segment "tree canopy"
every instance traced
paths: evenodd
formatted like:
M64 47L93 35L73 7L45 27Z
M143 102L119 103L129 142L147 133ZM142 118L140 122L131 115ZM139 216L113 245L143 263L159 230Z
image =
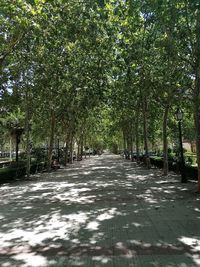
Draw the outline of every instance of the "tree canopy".
M168 174L168 148L178 142L178 134L174 115L177 108L181 108L185 115L183 120L184 138L192 142L196 139L197 160L199 173L199 191L200 189L200 10L199 1L176 0L172 1L114 0L83 1L17 0L0 0L0 95L1 151L8 139L6 122L11 120L11 114L19 114L18 122L25 130L23 139L25 152L30 155L30 142L34 147L48 145L48 160L50 165L56 137L61 140L66 151L72 151L75 143L79 146L79 154L86 147L114 148L114 150L125 149L136 153L138 158L140 150L145 152L146 163L149 168L149 151L158 150L162 145L164 164L164 175Z

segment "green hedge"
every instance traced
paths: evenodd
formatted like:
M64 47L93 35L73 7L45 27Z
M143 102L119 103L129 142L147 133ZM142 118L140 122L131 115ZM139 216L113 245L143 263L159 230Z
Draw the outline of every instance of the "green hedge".
M24 167L12 168L14 167L8 167L0 169L0 182L2 182L0 183L9 181L19 178L24 177L26 173L26 168Z
M17 179L25 177L26 173L26 168L24 163L22 162L21 162L17 164L12 164L8 167L2 168L0 170L0 183L3 183L13 181ZM31 165L30 172L31 174L35 174L36 172L40 172L46 168L46 163L42 162L44 163L35 163Z
M188 179L198 180L198 172L197 167L189 166L186 165L185 168L185 174ZM181 169L180 171L181 166L177 162L169 161L168 164L169 170L172 171L177 172L175 173L180 173ZM150 157L151 164L159 168L163 168L163 160L158 158Z

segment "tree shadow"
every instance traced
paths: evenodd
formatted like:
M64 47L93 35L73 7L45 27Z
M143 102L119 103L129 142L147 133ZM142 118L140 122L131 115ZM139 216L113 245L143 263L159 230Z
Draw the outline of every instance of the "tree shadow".
M0 217L1 221L0 228L0 263L2 267L11 266L162 266L199 266L200 252L200 232L198 227L200 220L199 196L192 193L193 184L184 185L179 183L176 176L172 175L164 179L157 170L146 170L130 162L125 162L117 156L107 156L94 157L53 173L34 176L31 181L18 182L0 187Z

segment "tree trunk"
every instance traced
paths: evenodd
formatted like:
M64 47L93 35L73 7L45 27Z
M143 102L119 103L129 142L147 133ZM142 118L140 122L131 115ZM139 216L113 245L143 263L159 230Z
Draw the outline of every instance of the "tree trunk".
M12 137L10 137L10 161L12 161Z
M49 144L48 159L48 171L52 170L51 169L52 157L53 147L54 141L55 125L56 120L55 118L55 114L54 110L51 110L51 118L50 133Z
M80 160L80 140L79 138L78 142L77 146L78 144L77 153L77 161Z
M163 175L167 176L168 174L168 148L167 131L167 123L169 108L169 106L166 106L164 111L163 122Z
M143 96L142 102L143 106L142 104L143 114L143 127L144 141L145 157L145 163L148 169L150 169L151 166L150 165L149 153L148 148L148 140L147 123L147 101L145 96Z
M134 161L133 152L133 138L131 134L131 161L133 162Z
M123 147L125 153L126 147L126 138L124 130L123 133Z
M136 142L136 158L138 164L140 160L139 155L140 157L139 152L139 111L137 111L136 117L135 132L136 133L135 136L136 140L135 138Z
M69 137L67 134L65 141L66 146L65 147L64 162L64 166L66 166L68 161L68 156L69 142Z
M195 69L195 79L194 98L194 116L195 120L196 136L196 146L197 154L198 174L198 187L197 189L199 193L200 191L200 10L198 10L197 13L196 33L196 38L197 40L196 45L195 58L196 56Z
M58 164L60 161L60 141L58 137L57 139L57 156Z
M86 134L84 140L85 146L84 144L85 148L84 151L85 149L85 159L87 157L86 150L86 142L87 144Z
M71 132L70 141L70 163L73 164L73 135Z
M83 132L81 135L80 145L81 147L80 148L81 158L82 160L83 154L83 145L84 147L83 140Z
M30 113L28 99L25 100L27 101L26 108L26 112L25 125L26 141L26 175L28 179L30 175L31 161L31 157L30 140L30 124L29 126L30 118Z
M127 154L126 159L130 160L130 138L127 134L126 142L127 152L126 150Z
M18 157L19 143L18 136L16 133L16 148L15 146L16 154L16 161L18 164L19 157Z

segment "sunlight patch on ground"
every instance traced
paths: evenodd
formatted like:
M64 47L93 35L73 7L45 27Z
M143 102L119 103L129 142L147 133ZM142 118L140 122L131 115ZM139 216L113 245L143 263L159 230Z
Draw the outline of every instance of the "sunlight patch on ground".
M54 227L50 227L53 225L49 224L50 225L45 227L39 226L41 227L36 227L34 230L30 231L19 229L14 229L9 233L6 234L0 233L0 243L1 247L10 246L17 243L20 244L27 244L27 242L30 246L41 245L42 245L44 240L55 238L53 237L58 236L61 238L65 238L66 240L66 229L67 228L63 227L62 223L57 224L56 223Z
M142 199L146 201L144 202L147 202L151 204L158 204L158 200L154 198L153 198L152 194L138 194L137 197L138 199Z
M113 218L115 215L122 215L122 213L118 211L117 212L117 208L113 208L111 209L106 211L97 217L97 220L102 221Z
M194 211L199 212L200 212L200 209L198 208L194 208Z
M86 171L81 173L84 175L88 175L91 174L91 171Z
M81 193L87 192L92 190L89 188L75 188L77 189L72 189L67 192L61 193L54 195L52 199L59 199L61 201L69 201L71 203L92 203L95 196L90 195L86 196L81 196Z
M195 267L198 266L200 266L200 258L199 254L192 254L194 255L189 254L187 255L188 257L189 258L195 263ZM184 266L187 267L187 265ZM192 267L194 266L193 264Z
M196 266L200 266L200 257L197 253L196 255L188 255L188 257L190 257L196 265ZM187 265L185 266L187 267Z
M157 204L158 202L158 200L156 200L150 197L144 197L145 201L151 204Z
M66 218L70 221L66 223L68 224L70 222L73 224L69 226L72 227L73 227L74 223L79 223L77 224L84 223L85 223L88 218L88 216L89 214L84 212L81 212L72 214L66 215L64 215L63 218Z
M106 166L108 167L104 166L100 167L102 166L95 166L90 168L93 170L104 169L114 169L117 167Z
M158 179L160 180L154 182L157 184L170 184L168 183L173 184L178 184L176 183L180 181L174 179L174 178L169 179L169 177L165 178L167 179L162 180Z
M13 184L9 186L1 187L2 191L0 198L1 205L0 220L1 218L0 246L4 251L0 253L10 259L10 265L1 267L20 266L50 266L49 252L55 259L60 266L60 258L65 254L69 253L67 263L63 261L63 266L91 266L85 262L93 258L92 266L114 266L111 257L107 257L109 253L113 253L116 244L116 251L119 255L120 260L116 262L116 266L120 266L121 259L127 257L133 257L136 246L139 253L149 253L151 246L156 246L156 252L166 252L169 247L173 253L184 253L179 257L184 256L188 253L191 258L190 262L199 264L200 246L200 241L194 237L194 233L198 233L198 226L193 230L193 224L198 225L197 216L199 211L197 197L190 199L181 199L186 195L184 187L170 178L159 177L146 170L134 168L131 164L117 163L105 160L106 166L94 164L79 164L79 168L62 169L55 173L41 175L41 180ZM179 202L171 205L172 198L178 198ZM192 238L183 237L188 225L187 235ZM179 228L179 220L184 223ZM16 255L11 260L13 250ZM191 239L199 241L193 244ZM8 205L4 206L3 201ZM190 248L193 249L190 255ZM166 266L176 266L170 264ZM159 266L163 264L158 262ZM160 257L160 254L155 256Z
M117 209L115 208L114 208L107 210L103 209L102 211L104 211L103 213L97 216L95 221L92 221L87 224L86 229L91 230L98 230L99 226L100 226L100 222L114 218L114 216L118 215L122 215L122 213L117 211Z
M142 225L142 224L134 222L130 224L136 227L141 227Z
M65 182L61 182L63 183L58 183L56 186L56 190L59 191L61 190L59 189L64 189L64 191L67 187L72 188L73 188L77 185L75 183ZM54 185L55 187L55 182Z
M63 216L57 213L51 215L51 218L49 219L48 215L37 218L39 219L35 222L32 222L33 226L25 230L23 229L15 228L6 233L0 231L0 247L4 248L10 246L22 244L27 244L31 246L42 245L44 241L49 239L53 240L56 238L60 238L64 240L69 240L69 235L74 232L74 234L78 232L82 224L86 224L85 223L88 218L85 212L80 213L76 214L63 215ZM21 222L21 227L23 226L23 222Z
M11 257L16 260L23 261L26 263L19 266L22 266L20 267L31 266L33 267L46 266L48 262L49 263L46 258L39 255L34 255L34 253L19 253L21 254Z
M95 244L99 241L103 239L104 235L104 233L102 232L97 232L99 233L94 233L93 235L89 240L90 244Z
M86 227L86 229L94 231L92 230L98 230L98 229L100 225L100 223L96 221L92 221L88 223Z
M193 249L190 249L194 252L200 252L200 240L199 238L195 238L194 236L194 238L190 237L182 237L178 239L180 240L180 241L186 245L191 247Z
M175 194L175 191L174 190L166 189L162 189L163 193L170 194Z
M100 262L104 264L106 264L110 261L112 261L111 258L104 256L95 256L91 258L93 259L91 260L95 261Z
M32 206L27 206L22 208L25 209L23 210L32 209Z
M148 176L142 175L133 175L132 178L136 181L146 181L146 180ZM131 178L131 177L132 176L128 177Z

